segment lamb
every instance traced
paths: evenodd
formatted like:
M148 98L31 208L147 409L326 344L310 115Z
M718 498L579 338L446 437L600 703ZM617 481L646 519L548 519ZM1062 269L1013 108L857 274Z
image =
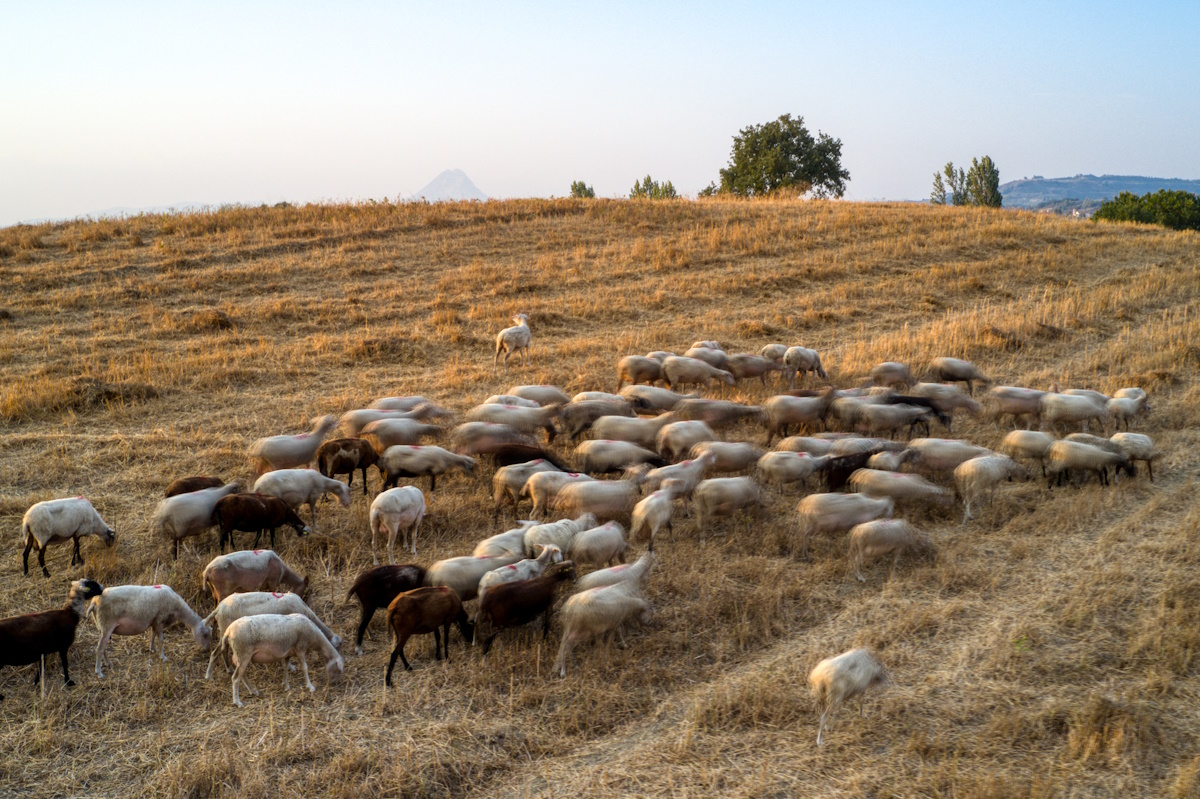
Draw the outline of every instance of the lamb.
M1109 484L1107 469L1111 466L1120 471L1124 471L1131 477L1136 477L1136 468L1125 454L1116 453L1078 442L1061 440L1054 443L1048 452L1046 457L1049 480L1048 486L1053 487L1056 481L1061 486L1066 472L1072 469L1095 471L1102 486Z
M553 501L553 508L563 514L572 515L590 513L603 520L628 520L640 497L639 490L640 482L636 480L621 480L611 481L601 480L569 483L559 490Z
M773 372L778 372L782 373L786 371L786 367L782 364L770 359L748 353L740 353L728 357L727 370L738 380L759 377L765 388L766 382L766 375Z
M459 470L465 474L473 474L477 464L472 456L456 454L437 446L402 445L389 447L380 457L378 465L383 476L383 489L395 486L401 477L413 478L428 475L430 479L430 492L435 490L437 476L453 469Z
M625 531L621 524L611 521L597 527L581 531L572 538L569 551L570 560L578 564L590 564L606 566L625 562L625 553L628 547L625 537Z
M404 648L411 635L433 633L435 638L435 658L440 660L444 650L446 662L449 663L449 632L451 623L457 619L465 641L468 635L462 602L453 589L443 586L428 586L399 594L388 607L388 623L393 633L394 645L385 674L385 685L390 687L392 672L398 656L403 663L405 670L412 671L411 666L404 655ZM444 632L444 636L439 633L439 627Z
M481 557L467 556L444 559L436 562L428 568L425 578L425 586L449 586L464 603L477 597L479 582L487 572L519 561L523 559L519 554L495 557Z
M561 549L553 545L543 546L537 558L530 558L489 571L481 579L478 585L478 598L481 606L488 590L500 584L526 580L540 576L553 564L563 562L563 554Z
M656 448L660 455L669 461L676 462L683 458L696 444L705 441L714 441L718 440L716 433L704 422L696 420L672 422L662 427L656 437Z
M636 616L642 624L649 624L653 617L653 607L641 596L639 583L635 581L623 581L616 584L593 588L577 593L567 599L561 611L564 633L557 660L553 668L562 677L566 677L566 660L576 645L616 631L623 647L625 643L622 627L626 620Z
M932 545L907 521L900 519L882 519L863 523L852 528L849 533L851 565L859 582L867 582L861 571L865 557L875 557L894 553L893 563L891 572L893 576L902 553L911 550L921 554L932 553Z
M770 447L771 442L776 435L787 436L789 427L793 425L811 426L823 421L835 399L833 388L829 387L822 391L821 395L816 397L795 397L787 395L778 395L770 398L762 405L767 417L767 428L768 432L766 446Z
M221 498L241 490L240 484L234 481L219 488L204 489L167 498L160 502L155 511L151 525L152 532L173 541L174 551L174 558L178 559L179 543L184 538L199 535L215 524L214 513L216 505Z
M564 583L575 578L575 565L567 561L553 565L542 574L527 579L496 584L485 595L481 593L476 631L483 625L487 632L483 645L483 655L487 655L493 642L501 630L528 624L541 615L543 619L543 639L548 636L556 589Z
M987 448L974 445L962 440L929 438L912 439L908 446L917 452L913 467L926 474L952 471L961 463L974 457L996 454Z
M814 696L822 709L817 739L818 746L823 746L823 732L829 717L842 703L857 696L861 696L874 685L884 686L888 685L888 675L884 666L876 656L866 649L856 649L821 661L809 674L808 681ZM860 699L860 717L862 714L862 703Z
M701 457L705 452L711 452L715 456L709 468L710 472L721 473L732 473L743 472L755 466L764 454L764 450L752 444L744 442L734 442L706 441L695 444L691 449L689 455L694 459Z
M521 353L523 367L527 362L532 339L527 316L523 313L514 315L512 320L516 325L503 329L497 334L494 361L494 366L498 364L501 353L504 353L504 364L506 371L509 359L516 351Z
M592 572L578 579L575 586L576 590L580 592L594 588L612 585L628 581L641 585L649 575L655 561L654 551L646 551L634 564L621 564Z
M583 433L588 431L596 421L607 416L619 416L636 419L637 413L631 402L623 400L619 402L604 400L590 400L569 403L562 408L561 420L564 434L570 436L572 440L577 440Z
M860 407L856 420L856 428L860 432L872 435L886 432L893 438L898 429L907 426L911 437L916 425L923 425L927 434L929 430L929 409L917 406L904 404L885 404L879 405L867 404Z
M669 389L643 385L626 386L618 393L630 402L639 401L641 405L649 410L667 412L671 411L677 403L684 399L695 396L694 394L680 394Z
M560 414L562 406L556 405L534 408L519 406L483 404L472 408L465 417L468 422L487 422L507 425L527 435L534 435L539 429L546 432L548 442L552 442L557 432L553 422Z
M656 417L646 419L617 416L605 416L596 420L592 426L591 433L599 439L626 441L646 449L656 449L657 434L664 426L678 420L672 413L664 413Z
M952 492L931 483L919 475L894 472L887 472L864 468L857 471L851 475L849 483L853 490L874 497L889 497L898 502L928 502L938 504L948 504L954 500Z
M507 405L534 408L542 407L539 403L533 400L524 398L509 394L490 395L482 404L492 404Z
M1131 462L1139 460L1145 462L1148 470L1151 482L1153 482L1153 462L1163 454L1155 447L1151 438L1143 434L1123 433L1116 433L1110 439Z
M917 451L906 448L899 451L888 451L876 453L869 458L866 464L867 468L898 473L904 464L917 457Z
M700 532L701 544L705 543L707 528L714 517L731 515L739 510L752 508L756 513L760 513L765 504L761 489L753 477L731 477L729 478L713 478L702 481L696 488L692 497L697 509L697 522Z
M663 375L668 387L673 389L678 386L692 384L705 386L712 380L717 380L727 385L736 385L736 380L732 374L727 371L712 366L702 360L696 358L672 356L665 360L663 366Z
M728 357L725 352L719 349L704 347L693 347L686 351L682 357L701 361L716 369L724 371L728 371Z
M1048 393L1039 399L1039 412L1043 430L1048 424L1056 428L1060 422L1065 423L1079 422L1081 431L1088 432L1090 421L1096 421L1099 425L1102 434L1110 415L1105 403L1088 396Z
M316 690L309 677L306 657L309 650L316 650L326 658L326 670L331 685L344 671L344 660L317 626L308 618L300 614L247 616L233 621L225 631L220 646L231 650L235 669L232 679L234 705L245 707L239 696L239 684L244 685L254 696L259 694L245 679L245 674L251 662L265 663L283 661L285 690L289 689L287 663L288 657L296 657L300 662L306 685L311 693Z
M632 465L646 463L656 467L666 465L665 461L655 452L626 441L606 440L589 440L578 445L574 453L580 460L582 471L595 475L621 471Z
M476 557L482 556L493 557L512 554L524 557L525 552L524 537L525 531L538 524L534 521L528 520L517 521L517 527L482 540L476 545L472 553Z
M726 401L697 398L688 398L677 404L673 412L673 417L679 421L698 420L703 421L714 429L733 425L744 419L762 422L766 417L761 407Z
M320 620L299 595L291 592L280 593L276 592L257 591L231 594L223 599L203 622L213 626L208 629L217 631L219 641L232 622L243 617L262 615L282 615L297 614L305 616L317 627L335 649L341 648L342 639ZM205 679L210 679L218 656L226 653L219 646L212 649ZM361 655L361 638L360 634L360 651Z
M461 455L471 455L492 453L505 446L513 444L536 445L535 440L530 436L524 434L509 425L483 422L468 422L455 428L452 432L453 451Z
M312 517L312 529L315 533L317 529L316 504L327 493L334 494L344 508L350 507L350 494L349 487L334 479L325 477L315 470L307 469L281 469L259 477L253 487L254 492L278 497L283 500L294 510L298 510L301 505L308 503Z
M515 520L522 491L530 478L535 474L543 472L559 472L555 465L543 458L531 461L505 466L498 469L493 476L493 495L494 505L493 524L498 524L500 511L503 505L511 503Z
M294 571L275 553L269 550L245 550L217 556L205 568L202 575L202 590L212 592L215 602L219 604L224 598L234 593L269 590L276 591L282 586L293 591L303 599L308 592L309 580Z
M879 386L888 386L901 385L905 387L913 385L915 381L908 366L898 362L883 362L872 368L869 374L872 382Z
M164 498L166 498L207 488L221 487L226 482L218 478L203 476L194 476L192 477L177 478L168 485L164 493Z
M45 553L49 545L73 541L72 566L85 563L80 551L80 537L94 535L110 547L115 540L115 531L106 524L88 500L81 496L34 503L23 516L21 532L25 545L23 556L23 573L28 576L28 561L31 550L36 546L38 553L38 563L45 577L50 576L45 564Z
M585 474L570 472L540 472L531 475L519 493L519 498L529 497L533 504L530 515L535 518L546 518L558 493L567 485L572 483L593 481L595 479Z
M762 483L774 485L784 485L794 483L800 483L807 488L807 479L814 473L824 468L832 458L831 456L814 456L805 452L775 451L764 454L756 463L756 477Z
M35 682L43 678L44 656L57 652L60 658L65 686L73 686L68 669L68 652L75 639L77 626L84 617L90 600L103 592L103 586L93 580L83 579L72 582L67 603L63 608L0 619L0 666L20 666L37 663L39 667Z
M506 393L525 399L533 400L542 406L558 404L567 404L571 398L557 386L544 384L542 385L523 385L510 387Z
M292 527L300 538L311 530L283 500L270 495L247 493L234 493L221 498L214 508L213 519L220 528L220 550L223 554L226 541L234 548L233 531L256 532L252 546L257 547L263 530L269 530L271 547L275 546L275 532L278 527L284 525Z
M1002 481L1017 478L1026 481L1030 476L1027 469L1006 455L993 455L974 458L961 463L953 472L958 491L964 502L963 526L973 517L972 506L986 497L989 502L994 495L996 485Z
M250 457L251 465L257 477L271 470L306 467L312 462L321 443L337 422L335 417L328 415L314 420L313 429L309 433L292 436L284 435L261 438L255 441L250 448Z
M1013 416L1014 429L1021 416L1028 416L1027 427L1033 422L1040 422L1041 399L1047 392L1027 388L1010 386L995 386L987 392L987 417L998 423L1005 415Z
M808 548L809 540L813 534L821 532L829 533L847 530L859 524L884 517L891 517L894 510L894 500L889 497L874 498L858 493L844 494L834 493L811 494L799 502L797 510L801 520L802 560L809 561Z
M644 537L649 539L651 551L653 548L655 539L661 529L665 528L673 536L673 529L671 519L675 498L683 494L683 482L676 479L663 480L663 487L651 493L639 502L633 509L630 533L630 539L639 540Z
M574 519L566 519L556 522L532 526L526 529L523 538L523 553L529 557L536 557L544 547L553 546L563 552L569 551L573 539L578 533L595 527L599 521L594 514L585 513Z
M1001 453L1014 458L1018 456L1036 460L1041 466L1042 475L1046 476L1044 459L1050 447L1056 440L1053 436L1039 431L1023 430L1013 430L1006 435L998 449Z
M347 474L347 487L351 486L355 470L361 470L364 496L368 495L367 469L372 466L378 467L379 453L368 440L360 438L340 438L323 443L317 452L318 469L323 476L335 477L341 474ZM406 420L389 420L393 421L408 421Z
M372 537L371 543L374 564L379 565L377 554L377 538L386 530L389 563L395 564L394 549L395 542L400 532L404 530L404 536L401 540L401 548L403 552L406 541L410 544L412 555L416 555L416 538L426 510L424 496L420 489L413 486L405 486L386 490L380 493L371 504L369 520Z
M789 383L789 388L794 387L795 378L799 375L803 381L808 372L812 372L821 379L828 379L828 375L821 363L820 357L816 350L806 348L798 346L788 347L783 357L784 373Z
M356 636L356 654L361 656L363 652L362 645L365 632L376 610L381 607L387 608L395 597L401 593L419 588L425 583L426 571L424 567L416 564L377 566L359 575L349 590L346 599L357 598L361 606L361 614Z
M930 363L930 370L937 381L947 383L966 382L969 395L973 395L973 382L978 382L984 385L991 384L991 379L987 377L970 361L949 357L936 357Z
M1128 431L1130 422L1136 415L1148 413L1149 407L1146 396L1139 397L1114 397L1106 402L1106 408L1114 421L1114 427L1119 427L1122 421Z

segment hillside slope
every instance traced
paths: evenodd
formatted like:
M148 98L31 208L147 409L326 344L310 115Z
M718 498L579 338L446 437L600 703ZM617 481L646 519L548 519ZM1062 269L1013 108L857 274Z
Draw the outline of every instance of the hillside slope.
M1159 190L1200 192L1200 180L1111 175L1077 175L1072 177L1054 178L1036 177L1011 181L1001 185L1004 207L1034 209L1059 201L1070 199L1081 201L1110 199L1125 190L1138 195L1155 192Z
M502 637L486 661L453 636L450 664L436 663L426 640L407 645L415 670L382 687L390 637L377 614L362 658L348 653L345 679L330 687L314 662L315 693L282 690L277 666L250 668L261 695L233 708L228 679L202 680L207 657L182 630L167 632L168 663L150 662L143 639L114 638L105 680L92 674L96 630L83 624L70 660L76 688L64 689L55 663L44 696L29 686L32 670L0 669L0 795L263 797L280 795L385 796L1192 796L1199 789L1200 507L1196 502L1200 239L1193 233L1071 221L1023 212L819 202L648 202L562 200L247 209L0 230L0 358L6 379L1 387L0 617L62 605L69 579L170 584L202 614L213 608L198 582L216 533L191 541L177 562L147 528L168 481L192 473L252 480L245 453L258 436L305 431L312 416L362 407L378 396L421 393L460 412L518 382L613 391L618 357L713 338L735 352L777 341L816 347L838 386L856 385L877 361L967 356L1005 385L1147 388L1154 411L1137 425L1165 450L1154 477L1049 490L1041 479L1002 486L978 520L962 526L958 507L901 510L938 545L937 560L873 563L861 585L847 568L844 536L814 539L812 563L795 559L797 492L773 492L763 518L719 520L701 548L693 519L679 519L647 589L657 617L623 649L580 648L565 680L550 675L559 635ZM343 600L352 579L371 564L365 498L356 484L350 509L323 502L318 536L284 536L277 550L313 582L312 607L346 637L359 613ZM86 494L119 534L112 549L84 540L85 566L69 567L66 547L49 550L50 579L20 575L20 516L36 500ZM804 676L818 660L854 646L873 646L890 667L892 686L866 700L867 720L844 707L821 751ZM440 480L417 544L420 563L464 553L492 530L490 469ZM494 370L492 340L514 312L528 313L534 336L531 364ZM995 447L1007 428L962 416L953 434ZM759 404L775 389L751 382L713 393ZM746 424L729 435L762 442L762 428Z

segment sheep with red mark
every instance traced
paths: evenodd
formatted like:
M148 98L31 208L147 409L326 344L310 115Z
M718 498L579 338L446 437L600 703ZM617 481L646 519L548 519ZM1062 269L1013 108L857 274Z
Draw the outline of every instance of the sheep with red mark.
M280 498L264 494L246 493L234 493L221 498L214 508L213 517L220 530L220 550L223 554L227 541L232 548L236 548L233 536L233 531L255 532L256 536L251 546L257 548L263 531L269 530L271 548L275 547L275 530L282 525L290 526L300 538L311 530L289 505Z
M220 499L241 490L240 483L234 482L218 488L204 489L178 495L162 500L156 508L151 524L151 532L173 542L173 556L177 560L180 540L199 535L217 523L214 517L215 508Z
M350 507L350 494L349 487L334 479L323 476L318 471L309 469L281 469L262 476L255 483L253 488L254 492L278 497L298 512L301 505L308 503L312 517L312 531L317 531L316 503L327 493L335 495L344 508Z
M554 464L545 459L536 459L531 461L504 466L496 470L493 476L493 525L498 524L501 508L511 504L515 521L518 513L518 508L523 489L533 475L544 472L560 472Z
M649 624L653 617L653 607L641 594L641 587L638 581L623 581L616 584L588 589L575 594L568 598L561 611L564 632L557 659L553 668L562 677L566 677L566 663L573 649L580 644L615 632L620 637L621 647L625 646L623 626L626 621L635 617L643 624Z
M802 547L801 558L805 561L809 560L808 548L810 538L816 533L830 533L846 531L857 525L880 518L893 516L894 500L889 497L874 498L858 493L845 494L837 493L820 493L807 496L798 503L797 510L800 520L800 531Z
M164 493L164 498L168 498L182 494L204 489L219 487L226 483L223 479L204 476L193 476L191 477L177 478L168 485Z
M958 491L964 502L964 514L962 523L965 527L968 520L973 519L972 506L993 499L997 484L1016 478L1022 480L1029 480L1030 474L1026 468L1006 455L990 455L969 459L954 469L954 478Z
M378 466L383 476L383 488L387 489L396 485L400 477L414 479L424 476L430 477L430 492L436 490L436 477L454 469L468 475L472 475L476 467L476 459L467 455L459 455L437 446L401 445L387 448L379 459Z
M629 581L641 586L648 577L656 558L655 554L652 550L645 552L634 564L620 564L604 569L594 571L578 579L575 585L576 591L582 591Z
M454 557L437 561L428 568L425 578L425 586L446 586L453 589L463 603L476 598L480 581L487 572L523 560L522 555L506 555L494 557L482 557L468 556Z
M715 441L719 438L709 425L702 421L696 420L671 422L660 429L656 437L656 449L662 457L672 462L677 462L685 457L692 447L703 441Z
M323 476L335 478L339 475L347 474L347 486L351 487L355 470L361 470L364 496L368 495L367 468L374 466L378 469L379 451L365 438L340 438L323 443L317 453L318 469Z
M103 586L91 579L82 579L71 583L67 605L62 608L0 619L0 667L39 664L36 680L43 679L43 657L57 652L60 658L65 686L74 686L68 671L68 652L74 641L78 625L85 615L90 601L103 592Z
M307 467L313 460L320 445L325 437L337 423L337 419L330 415L315 419L311 432L298 435L284 435L261 438L255 441L250 448L250 461L256 475L261 475L271 470Z
M465 619L460 598L453 589L445 586L426 586L402 593L394 598L388 608L387 619L393 635L394 645L385 674L385 685L391 687L391 675L398 657L407 671L413 670L404 654L404 647L411 636L432 633L435 638L435 658L441 661L444 650L446 663L449 663L449 633L451 623L457 621L464 641L472 635Z
M569 551L573 539L578 533L596 526L599 521L594 514L585 513L574 519L565 519L555 522L531 526L525 530L523 540L524 552L527 557L536 557L543 547L553 546L564 552Z
M307 688L312 692L317 691L308 674L307 653L314 650L326 657L326 671L331 685L344 671L344 660L317 626L308 618L299 614L283 615L259 615L243 617L232 622L223 635L220 646L231 651L235 670L232 678L233 700L238 707L245 707L240 698L239 685L244 685L254 696L259 694L244 678L250 662L261 663L282 662L285 690L290 690L287 661L291 656L299 660Z
M34 503L25 513L22 520L21 535L25 545L22 557L24 574L28 576L28 561L31 550L36 546L38 553L38 563L45 577L50 576L45 564L45 552L50 545L73 541L73 551L70 565L83 564L84 560L80 551L80 537L96 536L108 547L115 541L115 531L107 525L87 498L78 496Z
M483 404L473 407L465 416L466 422L482 422L506 425L524 434L534 435L540 430L546 433L548 442L552 442L557 432L553 422L559 417L564 406L554 405L534 408L514 405Z
M529 498L532 502L531 516L537 519L547 518L553 506L554 501L560 491L569 484L580 482L589 482L595 480L590 475L573 472L546 471L535 473L528 478L518 494L520 499Z
M161 660L165 662L167 658L163 636L165 628L174 623L180 623L188 627L201 651L210 649L212 629L207 622L191 609L183 599L167 585L126 585L106 587L100 595L91 599L86 615L94 615L96 627L100 634L96 652L95 670L98 677L104 678L103 665L108 664L107 647L112 635L131 636L150 631L150 650L153 655L155 637L158 639Z
M822 710L817 739L818 746L823 746L823 733L830 715L844 702L857 696L862 697L866 691L875 686L886 686L888 682L887 671L881 661L867 649L857 649L823 660L815 666L809 674L808 681L813 694ZM860 700L860 717L864 708Z
M356 654L361 656L363 652L362 644L365 633L377 609L387 608L397 595L420 587L425 584L426 569L417 564L377 566L362 573L357 577L348 592L346 599L356 598L361 606L360 619L356 634Z
M340 648L343 639L323 623L299 595L291 592L254 591L254 592L235 593L225 597L203 621L216 631L219 640L232 622L243 617L261 615L281 615L298 614L307 617L329 640L334 649ZM205 679L210 679L217 657L225 653L221 647L214 647L211 654Z
M934 551L931 543L908 522L902 519L878 519L854 526L849 533L849 547L851 566L859 582L867 582L861 571L865 559L893 554L893 562L890 576L893 576L901 555L905 552L912 552L919 555L930 555Z
M488 590L492 587L504 583L530 579L541 575L553 564L563 562L563 552L556 546L551 544L542 547L536 558L528 558L493 570L486 573L479 582L477 598L482 602Z
M373 559L375 566L379 564L377 553L377 539L386 531L389 563L395 564L394 548L397 537L403 530L404 536L401 540L401 551L408 543L412 554L416 556L416 538L426 511L426 506L424 496L420 489L414 486L405 486L386 490L380 493L371 504L369 518Z
M648 539L652 550L656 536L664 528L673 536L672 517L675 499L684 495L684 482L677 479L667 479L662 482L662 488L649 494L634 507L631 517L630 538L634 540Z
M578 564L587 564L605 566L624 562L628 544L626 540L624 527L616 521L610 521L602 525L581 531L572 538L568 553L571 560Z
M679 481L677 491L684 501L685 514L690 515L689 502L697 486L705 477L715 461L716 453L704 453L699 458L685 460L681 462L649 471L642 475L642 484L645 491L654 491L664 487L667 480L674 479Z
M233 593L268 590L275 591L281 587L290 589L304 599L308 591L309 581L290 568L277 554L269 550L245 550L218 556L208 563L202 574L202 589L213 594L216 603Z
M496 637L502 630L518 627L532 622L540 616L543 621L543 639L548 637L554 601L559 587L575 578L575 566L570 560L552 565L542 574L522 580L499 583L480 596L478 619L475 630L478 641L479 629L483 628L483 655L487 655Z

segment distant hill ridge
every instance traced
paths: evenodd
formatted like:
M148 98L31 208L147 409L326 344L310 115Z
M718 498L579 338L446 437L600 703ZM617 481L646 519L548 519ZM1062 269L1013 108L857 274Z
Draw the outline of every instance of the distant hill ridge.
M1007 182L1000 186L1004 207L1037 208L1068 199L1100 201L1110 199L1124 190L1140 195L1164 189L1200 193L1200 180L1135 176L1101 175L1081 175L1071 177L1049 178L1038 176Z

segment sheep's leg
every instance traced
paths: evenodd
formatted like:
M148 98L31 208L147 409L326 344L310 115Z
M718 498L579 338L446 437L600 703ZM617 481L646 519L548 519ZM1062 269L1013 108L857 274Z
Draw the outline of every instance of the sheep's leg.
M403 654L403 647L407 638L397 640L397 641L389 660L388 667L385 674L385 685L391 687L391 677L397 658L401 658L406 670L412 670Z
M441 642L441 635L439 627L434 627L433 632L435 643L435 660L439 661L442 659L441 654L442 647Z
M396 562L394 555L394 545L399 532L399 524L389 525L388 547L387 545L389 565L390 564L395 566Z
M566 661L571 651L574 647L576 643L576 637L574 633L567 633L563 638L555 665L554 664L553 671L558 671L561 678L565 678L566 674Z
M281 663L284 676L284 684L285 692L290 692L290 688L289 671L288 667L289 663L288 658L285 657L280 661Z
M436 474L432 473L430 475L430 491L431 493L435 490L436 486Z
M239 693L239 683L243 666L239 665L232 678L232 692L234 704L239 707L244 707L244 703L241 701Z
M105 629L98 643L96 653L96 664L95 669L96 673L99 678L104 678L103 665L105 661L106 649L116 625L114 624Z
M817 742L819 747L823 745L823 731L826 725L826 723L831 707L827 705L820 718Z
M375 610L374 606L369 609L364 604L356 637L356 654L360 657L363 653L362 645L365 633Z
M377 553L377 529L378 525L373 523L371 526L371 542L373 558L373 562L375 566L379 566L379 561ZM361 633L360 635L360 641L361 639Z
M205 676L205 680L211 679L214 665L219 654L223 651L223 647L218 644L212 648L208 665Z
M68 669L68 649L63 649L59 651L60 659L63 671L64 681L64 686L74 686L75 684L69 676Z
M26 544L23 554L23 571L26 576L28 575L28 565L29 555L34 544L34 539L32 535L27 537Z
M1147 464L1147 468L1149 473L1150 482L1154 482L1152 466L1152 461L1148 459L1144 462Z
M80 550L80 540L78 536L74 536L74 540L73 551L71 565L82 564L84 563Z
M889 576L889 580L894 579L894 574L898 565L900 558L902 550L898 548L895 553L892 568Z
M368 496L367 473L367 467L363 466L361 470L362 474L363 488L363 492L364 496ZM353 471L350 473L350 477L352 480Z
M50 573L46 567L44 559L46 550L45 547L39 547L38 554L38 563L42 570L43 574L46 578L50 578Z
M158 639L160 659L165 663L168 659L165 650L164 633L166 625L160 620L154 624L154 631Z
M305 680L306 686L311 693L316 692L316 687L311 681L307 664L306 656L306 652L299 652L298 657L301 665L301 669Z

